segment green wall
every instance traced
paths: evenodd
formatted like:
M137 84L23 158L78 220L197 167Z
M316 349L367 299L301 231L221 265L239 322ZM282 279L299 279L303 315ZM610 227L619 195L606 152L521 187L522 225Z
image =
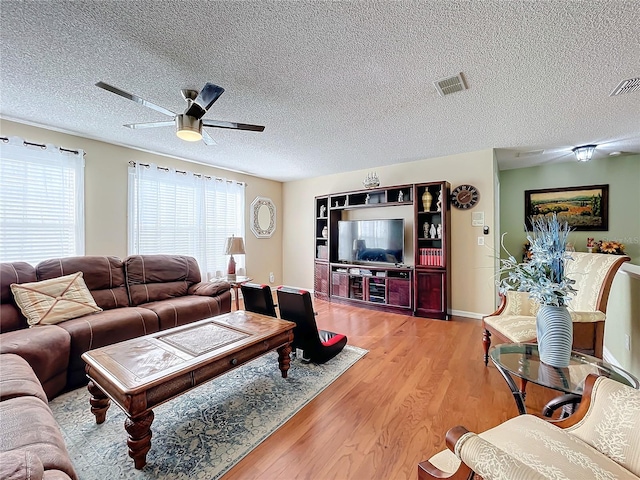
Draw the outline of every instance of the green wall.
M609 184L609 230L600 232L572 232L569 237L577 251L586 251L586 238L617 240L625 244L625 251L632 259L632 265L617 274L612 285L607 310L607 319L605 324L604 359L617 364L640 378L640 269L640 190L640 154L594 160L584 164L574 162L502 171L500 175L500 228L502 233L507 232L504 242L506 248L519 259L526 236L524 229L524 190L602 184Z
M502 233L507 232L504 241L505 246L516 258L520 258L523 244L527 241L524 229L524 191L532 189L609 184L609 231L572 232L568 240L574 243L576 251L586 251L586 237L593 237L596 241L605 239L619 241L625 245L625 252L632 258L631 263L640 264L640 155L627 155L596 160L586 163L570 162L526 168L500 171L500 228Z

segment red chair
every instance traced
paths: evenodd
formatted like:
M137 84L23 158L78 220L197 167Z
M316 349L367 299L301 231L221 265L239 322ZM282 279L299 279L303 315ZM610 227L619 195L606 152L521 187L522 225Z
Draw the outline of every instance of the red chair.
M244 283L241 287L244 305L244 309L252 312L270 316L277 317L275 307L271 290L269 286L264 284Z
M310 292L303 290L282 286L277 289L278 302L281 319L297 323L294 332L293 349L301 349L303 353L302 358L317 363L323 363L334 357L343 349L347 342L347 337L344 335L317 329Z

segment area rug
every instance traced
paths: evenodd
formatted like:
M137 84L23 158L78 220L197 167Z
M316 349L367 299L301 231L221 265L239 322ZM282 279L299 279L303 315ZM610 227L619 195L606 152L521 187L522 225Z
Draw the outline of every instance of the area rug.
M259 358L154 409L155 418L152 425L152 444L144 470L136 470L128 453L124 426L125 414L113 403L107 412L107 420L98 426L89 409L89 394L84 387L57 397L49 405L60 427L76 471L82 480L127 479L218 479L368 352L363 349L347 345L339 355L323 365L305 363L297 359L292 360L287 379L283 379L278 368L277 353L272 352Z

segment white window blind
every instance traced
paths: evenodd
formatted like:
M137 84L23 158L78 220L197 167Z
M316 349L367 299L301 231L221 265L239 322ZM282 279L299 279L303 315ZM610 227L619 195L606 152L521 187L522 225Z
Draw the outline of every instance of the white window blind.
M137 163L129 166L129 213L128 244L129 254L174 254L194 256L198 262L203 279L213 278L218 271L226 273L228 258L224 253L226 238L233 235L244 237L245 185L237 182L159 167L155 164L147 165ZM244 255L234 256L238 267L244 268Z
M84 255L84 152L80 150L69 151L50 145L45 146L29 144L16 136L0 141L0 261L24 261L34 264L48 258Z

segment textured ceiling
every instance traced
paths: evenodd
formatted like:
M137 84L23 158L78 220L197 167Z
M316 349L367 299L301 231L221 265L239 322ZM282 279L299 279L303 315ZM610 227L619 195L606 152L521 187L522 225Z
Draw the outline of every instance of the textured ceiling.
M497 147L501 169L572 160L571 147L592 142L600 145L595 156L606 156L610 151L640 152L640 92L609 97L619 81L640 76L640 4L637 0L581 1L363 1L345 2L303 1L19 1L1 0L1 117L278 180L285 181ZM208 81L227 89L204 118L266 125L263 133L208 128L217 145L179 141L171 127L130 131L124 123L166 120L170 118L93 86L101 80L179 113L187 106L179 95L182 88L200 89ZM462 72L469 90L439 97L432 82Z

